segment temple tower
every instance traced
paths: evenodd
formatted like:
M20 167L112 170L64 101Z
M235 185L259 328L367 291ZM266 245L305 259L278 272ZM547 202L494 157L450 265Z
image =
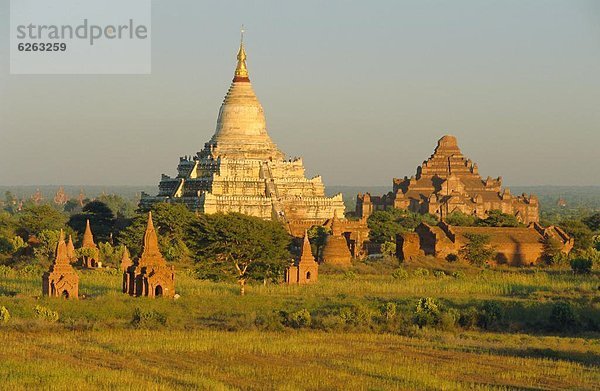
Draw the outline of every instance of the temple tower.
M82 258L82 266L86 268L96 268L101 267L101 263L99 261L99 252L97 246L94 241L93 234L90 225L89 218L86 222L86 226L84 234L80 251Z
M132 265L128 267L123 277L123 291L133 296L161 297L159 296L172 297L175 295L174 280L174 270L173 266L168 266L159 249L158 242L158 238L153 224L151 211L149 213L147 227L143 241L143 251L141 257Z
M42 293L44 296L57 297L61 297L69 299L78 299L78 291L79 277L71 265L67 253L67 246L65 242L64 232L61 230L58 244L56 249L55 258L48 271L43 274L42 281Z
M318 278L318 264L313 256L311 247L308 236L308 232L305 232L301 255L298 261L291 265L286 272L286 282L289 284L304 284L317 282Z

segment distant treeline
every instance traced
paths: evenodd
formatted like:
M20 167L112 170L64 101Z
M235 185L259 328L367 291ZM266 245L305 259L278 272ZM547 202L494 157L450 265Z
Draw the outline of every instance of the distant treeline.
M600 210L600 186L515 186L510 188L513 194L530 193L536 194L540 200L541 209L544 214L574 214L577 210L594 211ZM95 185L63 185L64 191L72 198L76 198L82 190L86 197L92 199L102 194L115 194L127 199L138 199L142 191L151 194L157 193L157 186L151 185L130 185L126 186L110 185L103 186ZM374 195L381 195L391 191L391 186L326 186L327 196L332 196L338 193L342 193L347 210L351 211L355 209L357 194L369 192ZM0 186L0 195L8 191L20 199L28 199L39 189L44 198L48 200L53 199L60 185L46 185L40 186L29 185L25 186ZM558 205L561 198L564 202L564 206Z

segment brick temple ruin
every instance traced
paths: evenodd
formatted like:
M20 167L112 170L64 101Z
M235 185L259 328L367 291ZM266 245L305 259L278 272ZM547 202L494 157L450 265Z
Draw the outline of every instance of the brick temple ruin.
M575 241L559 227L552 226L545 228L537 223L532 223L525 227L473 227L451 226L441 221L438 225L421 224L412 232L403 233L397 236L396 245L396 252L399 259L405 261L428 255L443 259L452 254L457 255L462 247L469 243L468 234L486 235L489 239L489 244L496 253L491 263L496 264L506 264L512 266L529 266L538 264L542 260L548 240L553 239L563 253L569 253L573 247Z
M305 284L318 282L318 270L319 266L312 253L311 245L308 238L308 232L305 232L301 252L299 259L295 262L286 270L285 277L286 284Z
M373 196L368 193L357 195L356 214L360 217L369 217L374 211L392 208L403 209L422 214L429 213L435 215L442 220L449 214L456 211L482 218L487 217L487 211L496 210L513 215L522 223L527 224L539 221L539 204L536 196L523 194L519 196L513 196L508 188L502 188L502 177L481 179L477 165L463 155L454 136L446 135L439 140L433 154L417 168L416 175L409 178L393 179L393 191L383 196Z
M43 274L42 279L42 293L44 296L59 297L70 299L78 299L79 277L71 265L67 252L67 245L65 241L64 233L61 229L59 239L55 253L55 258L48 271Z
M169 266L159 250L157 234L153 224L151 211L149 212L147 226L143 241L143 249L140 258L128 267L123 274L123 292L133 296L144 296L153 298L162 296L171 298L175 296L174 270L174 266ZM129 256L128 251L124 251L124 258ZM123 259L121 263L127 263L128 259Z

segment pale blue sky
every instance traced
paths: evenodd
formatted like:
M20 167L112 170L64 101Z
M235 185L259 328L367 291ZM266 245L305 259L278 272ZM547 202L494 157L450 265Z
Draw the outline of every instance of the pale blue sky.
M503 176L508 185L562 184L567 185L600 184L600 1L586 1L344 1L227 1L206 3L193 0L153 1L152 45L154 50L151 76L9 76L8 41L8 0L0 1L0 184L157 184L161 173L175 174L179 156L196 153L213 133L218 110L232 78L241 23L245 23L248 66L254 87L265 109L270 135L288 156L303 156L309 175L321 174L326 184L388 185L392 178L414 174L417 165L431 154L438 138L447 133L456 135L464 153L479 164L481 175Z

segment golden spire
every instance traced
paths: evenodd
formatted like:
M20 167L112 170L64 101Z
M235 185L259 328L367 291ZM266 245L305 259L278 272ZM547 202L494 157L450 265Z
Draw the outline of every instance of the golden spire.
M240 47L237 56L237 60L238 60L236 68L235 73L234 81L248 81L248 77L249 77L247 68L246 63L246 55L243 43L244 28L242 24L241 32L241 36Z

